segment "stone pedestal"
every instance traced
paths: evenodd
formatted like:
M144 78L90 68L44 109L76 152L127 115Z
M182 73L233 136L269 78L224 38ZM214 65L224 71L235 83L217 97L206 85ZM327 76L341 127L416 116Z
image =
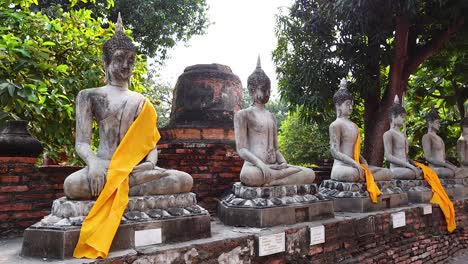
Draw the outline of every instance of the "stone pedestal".
M350 212L368 212L404 206L408 205L408 195L392 181L382 181L376 182L381 191L381 195L378 198L378 202L373 204L367 191L366 183L357 182L342 182L331 180L325 180L320 186L320 194L330 199L333 199L335 211Z
M206 210L196 204L195 194L191 193L153 196L129 197L129 202L116 235L111 246L111 250L120 250L134 248L136 244L136 232L153 229L160 229L161 236L160 243L177 242L209 237L211 236L210 215ZM51 214L32 226L25 230L22 251L23 256L64 259L71 257L78 241L81 225L95 201L77 201L61 198L54 201ZM139 232L139 236L144 236L145 232Z
M318 193L317 185L313 184L309 185L295 185L264 187L251 187L245 186L240 183L235 183L232 189L232 193L223 198L219 203L218 210L218 215L220 219L224 224L234 226L265 227L269 227L279 225L292 224L333 217L334 215L333 202L325 198Z
M462 179L457 179L453 178L451 179L443 178L439 178L441 183L443 186L447 194L452 200L454 199L459 200L465 198L463 197L468 197L468 178Z
M397 187L401 188L403 191L407 193L408 197L408 201L411 203L429 203L431 199L433 194L431 188L427 182L426 180L394 180L395 183Z

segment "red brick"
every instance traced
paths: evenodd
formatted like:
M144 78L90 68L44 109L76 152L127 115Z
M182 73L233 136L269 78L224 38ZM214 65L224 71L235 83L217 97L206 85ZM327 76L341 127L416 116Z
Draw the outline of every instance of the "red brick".
M0 163L23 163L32 164L36 163L37 159L38 158L28 157L0 157Z
M204 179L208 179L213 177L213 175L212 174L208 174L204 173L206 174L192 174L192 176L195 180L197 178Z
M15 195L15 199L20 200L42 200L46 199L49 200L55 196L51 193L38 193L34 194L27 194Z
M18 183L20 181L20 177L18 176L0 176L0 183Z
M0 215L0 220L5 220L9 218L11 216L8 214L3 213L1 214Z
M239 176L237 173L219 173L219 176L223 178L235 178Z
M310 256L318 254L323 252L323 247L321 246L312 246L309 250L308 255Z
M23 185L19 185L17 186L0 186L0 193L9 192L22 192L27 191L29 190L28 186Z
M0 195L0 203L9 201L13 200L12 196L8 195Z
M14 213L11 217L11 218L16 219L24 219L37 218L41 218L49 214L49 211L37 211L35 212L26 212Z
M0 205L0 211L20 211L29 210L33 207L32 206L31 204L19 203L15 203L17 204L12 204Z
M34 221L34 220L32 221L21 221L18 223L21 227L25 228L29 227L37 222L38 221Z
M27 166L21 165L23 166L15 166L12 171L16 173L32 173L35 169L36 168L32 165L25 165Z
M0 166L0 174L6 174L8 171L8 167L6 166Z

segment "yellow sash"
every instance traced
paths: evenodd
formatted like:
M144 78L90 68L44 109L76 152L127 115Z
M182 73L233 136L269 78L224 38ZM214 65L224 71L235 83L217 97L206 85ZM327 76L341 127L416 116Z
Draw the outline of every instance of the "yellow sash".
M132 124L117 148L110 162L107 174L107 180L103 189L82 225L80 237L75 249L73 256L77 258L106 258L115 235L119 226L128 202L129 182L129 175L133 168L146 157L147 154L153 149L160 138L160 135L156 127L157 117L156 111L150 102L146 100L140 114Z
M423 174L425 179L432 188L433 196L430 202L434 203L439 205L445 217L447 224L447 228L448 232L452 232L456 229L455 210L453 205L441 184L439 179L435 171L429 167L415 161L413 161L416 166L422 169Z
M373 176L371 172L365 165L360 163L360 146L361 140L359 130L359 129L356 125L357 131L357 137L356 142L354 148L354 159L361 167L365 174L365 175L367 190L371 199L372 203L377 203L378 199L377 198L381 193L381 192L378 186L375 182Z

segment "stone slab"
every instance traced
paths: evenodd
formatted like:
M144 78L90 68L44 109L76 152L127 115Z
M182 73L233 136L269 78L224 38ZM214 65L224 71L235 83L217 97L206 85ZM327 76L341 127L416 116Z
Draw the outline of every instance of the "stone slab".
M282 206L263 208L253 208L231 207L222 202L218 203L218 216L223 223L227 225L234 226L259 227L270 227L280 225L286 225L334 217L333 201L328 200L305 204L294 204Z
M443 186L447 194L451 200L461 200L465 198L468 193L466 193L466 189L465 187L460 185L461 186L455 186L451 187Z
M414 191L408 190L406 192L408 196L408 201L411 203L429 203L433 195L432 191Z
M298 195L303 196L309 194L314 195L318 193L318 188L316 184L302 184L294 185L274 186L270 186L254 187L246 186L239 182L233 184L232 192L236 197L246 199L265 198L263 199L281 198L287 196L293 196Z
M378 197L378 203L373 203L369 197L353 197L337 198L333 199L334 205L334 210L338 212L350 212L361 213L368 212L377 211L404 206L408 205L408 197L406 193L399 193L395 194L383 194Z
M128 249L135 248L135 232L143 230L161 228L162 234L162 243L180 242L203 238L207 238L211 236L211 230L210 215L207 213L202 215L150 221L121 224L114 239L111 247L111 251L123 250ZM79 237L80 227L76 226L57 228L45 227L33 225L24 231L24 238L21 252L21 256L59 259L71 258Z

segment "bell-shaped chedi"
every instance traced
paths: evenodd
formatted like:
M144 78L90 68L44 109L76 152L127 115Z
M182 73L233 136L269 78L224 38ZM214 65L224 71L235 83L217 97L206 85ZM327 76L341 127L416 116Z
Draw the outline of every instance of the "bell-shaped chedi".
M213 142L219 142L234 141L233 123L234 112L240 110L243 102L242 95L242 84L238 76L234 74L229 66L214 63L212 64L199 64L186 67L183 74L179 76L178 80L173 92L172 107L169 126L161 130L162 138L162 142L204 142L208 141Z

